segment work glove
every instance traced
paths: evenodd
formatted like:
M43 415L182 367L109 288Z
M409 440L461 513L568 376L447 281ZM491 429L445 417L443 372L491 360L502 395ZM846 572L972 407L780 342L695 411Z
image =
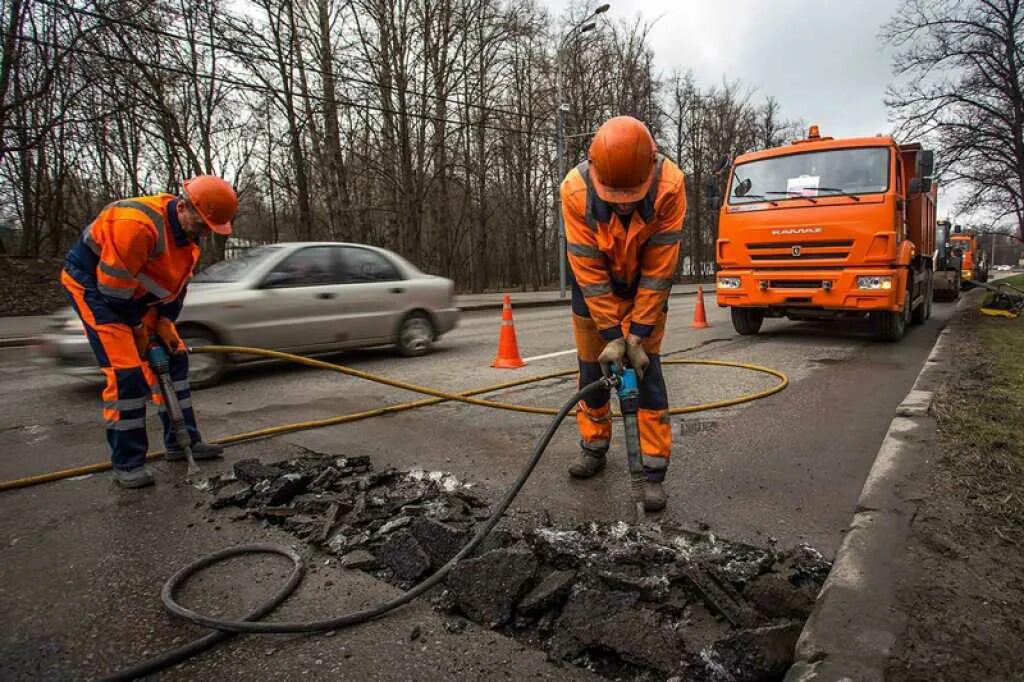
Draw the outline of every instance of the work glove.
M626 346L626 354L629 361L630 365L636 372L638 380L642 381L650 361L647 354L642 346L642 338L631 336L627 339Z
M188 349L180 336L173 321L167 318L158 317L154 330L170 353L185 353Z
M607 343L597 359L599 363L604 376L611 376L611 371L610 367L614 365L616 372L621 373L626 355L626 341L623 336Z
M145 358L149 347L150 329L144 324L140 324L132 328L132 332L136 349L140 358Z

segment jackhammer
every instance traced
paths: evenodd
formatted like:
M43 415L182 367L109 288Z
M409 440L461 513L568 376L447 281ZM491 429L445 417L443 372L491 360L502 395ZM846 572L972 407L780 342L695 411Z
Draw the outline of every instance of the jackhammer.
M199 476L201 472L194 459L191 446L191 437L188 432L184 417L171 376L169 354L157 337L153 337L147 350L147 359L158 380L165 407L172 425L178 446L184 451L187 461L187 473L186 480L192 482L193 478Z
M634 503L634 515L637 522L645 521L644 492L645 476L643 468L637 415L639 402L639 391L638 378L635 370L628 367L614 372L613 379L623 420L627 454L627 461L632 495Z

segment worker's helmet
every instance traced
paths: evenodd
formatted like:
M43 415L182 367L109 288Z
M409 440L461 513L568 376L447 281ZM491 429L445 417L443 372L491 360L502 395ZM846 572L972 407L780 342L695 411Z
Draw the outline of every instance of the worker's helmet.
M237 210L238 204L237 196L231 185L222 178L209 175L201 175L183 181L184 192L191 203L212 231L222 235L230 235L232 231L232 221Z
M618 116L610 119L599 128L589 148L589 163L591 179L598 196L608 203L627 203L641 201L649 190L654 174L657 152L656 144L649 130L641 121L629 116Z

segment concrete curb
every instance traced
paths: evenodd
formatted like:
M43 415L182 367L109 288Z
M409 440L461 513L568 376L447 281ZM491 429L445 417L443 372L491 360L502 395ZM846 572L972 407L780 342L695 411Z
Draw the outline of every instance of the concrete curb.
M570 299L568 296L564 299L557 299L538 301L525 301L517 302L515 299L515 294L511 292L513 310L520 309L563 306L570 304ZM503 303L499 301L495 303L483 303L471 304L464 306L457 306L461 312L470 312L490 310L502 310ZM675 292L670 294L670 297L691 296L696 296L697 292L693 291L691 292ZM709 295L709 291L705 291L705 296ZM714 290L710 292L713 294Z
M910 392L899 405L863 487L855 512L814 608L796 644L795 661L785 677L785 682L884 681L888 661L906 623L906 615L896 605L895 580L906 553L906 542L920 496L917 472L930 465L937 448L937 423L931 411L934 392L949 375L950 325L964 307L959 304L946 328L940 333Z

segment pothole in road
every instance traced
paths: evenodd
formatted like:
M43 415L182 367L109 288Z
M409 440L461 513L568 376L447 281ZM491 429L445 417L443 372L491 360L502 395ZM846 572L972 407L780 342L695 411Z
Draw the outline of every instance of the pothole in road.
M808 545L782 551L759 548L657 524L590 523L568 528L537 520L540 515L523 512L509 514L472 555L458 564L431 596L434 607L448 614L445 627L452 632L462 631L467 619L545 651L551 660L580 666L613 680L780 680L789 667L796 640L830 567L827 561ZM446 472L373 470L367 457L309 457L268 465L252 460L237 461L232 474L211 479L214 495L211 508L237 508L233 520L256 519L282 527L321 551L336 556L343 568L363 570L405 590L453 558L491 511L484 492Z

